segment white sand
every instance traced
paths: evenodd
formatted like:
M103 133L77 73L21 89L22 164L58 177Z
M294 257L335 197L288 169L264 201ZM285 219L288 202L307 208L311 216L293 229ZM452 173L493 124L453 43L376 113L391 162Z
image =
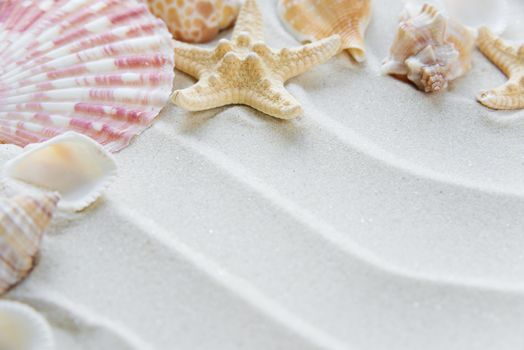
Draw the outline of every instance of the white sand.
M169 105L154 125L117 156L121 175L100 203L71 220L57 219L44 243L40 264L29 278L9 295L27 300L49 318L57 334L58 350L83 349L109 350L134 349L171 349L336 349L405 350L524 349L524 123L501 125L490 120L524 113L489 111L473 99L477 92L504 82L504 76L477 51L472 72L453 84L450 91L440 95L425 95L407 84L378 74L380 63L389 50L402 4L384 0L374 0L374 16L367 35L369 61L362 68L352 64L346 53L288 83L288 90L302 102L306 115L292 122L278 121L246 107L236 106L192 114ZM297 44L279 22L274 10L274 1L263 0L268 42L276 47ZM20 151L14 146L1 146L0 161L4 162ZM178 72L176 87L189 86L193 80Z

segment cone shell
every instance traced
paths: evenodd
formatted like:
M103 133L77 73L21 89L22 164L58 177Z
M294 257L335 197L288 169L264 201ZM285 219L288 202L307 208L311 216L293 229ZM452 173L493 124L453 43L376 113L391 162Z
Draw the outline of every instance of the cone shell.
M117 172L117 168L114 158L101 146L93 140L83 135L73 132L68 132L40 144L28 145L22 154L7 162L4 169L4 177L7 185L25 191L57 191L62 198L58 206L62 209L78 211L92 204L115 179Z
M3 300L0 303L0 349L15 350L50 350L54 349L54 337L50 326L44 317L29 306L18 302Z
M0 295L2 294L26 277L34 266L35 261L35 257L39 249L41 240L44 232L50 222L59 199L59 195L55 193L51 193L39 196L27 195L20 195L8 199L4 198L0 199Z
M427 92L434 92L443 90L447 87L449 82L465 74L471 67L471 56L475 41L475 36L471 30L460 24L446 18L433 6L427 4L422 6L419 12L414 12L407 8L401 16L398 32L390 51L390 55L385 61L382 67L382 71L387 74L406 76L411 81L421 90Z
M164 23L149 13L146 5L133 0L0 0L0 118L0 141L22 146L43 141L69 130L76 131L89 136L103 144L111 151L117 151L125 147L133 136L138 134L149 126L167 101L172 89L174 59L172 38Z
M240 5L238 0L147 0L151 12L165 21L174 38L181 41L196 43L201 43L210 41L216 37L220 31L229 27L233 24L238 15Z
M341 50L347 50L357 62L361 62L365 60L364 34L371 16L371 0L279 0L278 5L278 12L281 19L288 30L299 40L303 42L310 42L322 39L330 36L336 34L340 35L342 43Z

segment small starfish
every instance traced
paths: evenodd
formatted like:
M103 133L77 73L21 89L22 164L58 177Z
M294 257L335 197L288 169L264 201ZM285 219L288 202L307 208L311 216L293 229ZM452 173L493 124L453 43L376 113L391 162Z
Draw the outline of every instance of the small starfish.
M498 109L519 109L524 108L524 44L517 48L512 46L497 37L491 32L487 28L483 27L479 31L478 45L481 52L499 68L509 79L504 85L488 91L480 93L477 97L478 101L489 108Z
M255 0L246 0L241 10L234 29L231 41L222 39L214 50L194 46L186 43L176 42L175 51L175 67L199 80L196 84L186 89L174 91L172 102L190 111L199 111L232 104L245 104L274 117L284 119L291 119L303 113L300 104L284 89L284 82L326 61L338 52L340 45L340 39L337 35L296 48L275 50L263 43L263 28L262 15Z

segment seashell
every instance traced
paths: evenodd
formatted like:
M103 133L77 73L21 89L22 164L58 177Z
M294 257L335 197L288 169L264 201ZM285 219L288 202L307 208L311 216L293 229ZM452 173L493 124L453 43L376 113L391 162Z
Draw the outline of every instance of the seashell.
M201 43L210 41L216 37L221 30L226 29L233 25L238 15L240 5L239 0L147 0L151 12L165 21L174 38L180 41L195 43Z
M6 163L4 170L4 177L8 185L27 191L57 191L61 197L59 208L69 210L79 211L92 204L113 181L116 177L117 167L113 157L100 145L90 138L75 132L68 132L40 144L28 145L23 153Z
M172 90L174 59L172 38L164 23L150 14L145 4L140 4L135 0L5 0L0 2L0 116L0 141L21 146L46 140L70 130L76 131L91 137L104 145L111 151L117 151L128 145L132 137L146 129L166 103Z
M53 333L50 326L47 321L43 316L27 305L15 301L0 300L0 349L11 350L51 350L55 348Z
M35 262L35 257L39 249L40 244L44 231L50 222L60 196L56 193L48 193L43 195L19 195L9 199L3 198L0 199L0 295L18 283L27 276L33 267Z
M385 61L382 67L383 73L405 76L424 92L435 92L443 90L447 87L449 82L465 74L471 67L471 56L475 41L475 37L470 29L444 17L435 7L425 4L418 13L413 13L408 7L401 16L398 32L391 48L389 57Z
M364 34L371 16L371 0L279 0L278 5L278 12L281 19L287 29L299 40L303 42L310 42L326 38L332 35L336 34L340 35L342 43L341 50L346 49L357 62L363 62L365 59Z
M477 97L478 101L489 108L501 110L511 110L524 108L524 44L516 45L512 45L493 34L488 28L482 27L479 31L479 36L477 42L480 51L491 61L508 77L508 81L504 84L498 87L480 93Z

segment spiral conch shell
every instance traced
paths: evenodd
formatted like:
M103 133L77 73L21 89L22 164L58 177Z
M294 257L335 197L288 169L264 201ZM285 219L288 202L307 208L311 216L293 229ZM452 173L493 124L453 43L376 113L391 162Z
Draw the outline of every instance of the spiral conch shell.
M341 50L347 50L352 57L358 62L363 62L365 58L364 34L371 16L371 0L279 0L278 5L278 13L282 21L288 30L299 40L303 42L310 42L326 38L337 33L341 38Z
M175 39L186 42L199 43L210 41L216 37L220 31L229 27L234 23L239 12L240 5L238 0L147 0L150 11L158 17L164 20Z
M449 82L465 74L471 67L471 56L475 41L475 36L471 30L460 24L446 18L432 5L424 4L419 13L413 13L406 9L401 17L398 32L390 51L390 56L385 61L382 67L383 73L395 75L405 76L421 90L427 92L434 92L441 91L447 88Z
M99 144L91 138L75 132L68 132L42 143L28 145L20 155L7 162L4 168L4 182L10 187L24 191L57 191L61 197L59 208L69 210L80 211L94 202L116 177L117 167L114 158Z
M51 350L55 348L53 333L49 324L43 316L27 305L13 301L2 300L0 303L0 349L11 350Z
M45 230L51 220L60 196L55 193L48 193L46 194L37 196L29 195L19 195L12 198L4 198L0 199L0 295L2 294L18 283L27 276L33 267L35 262L35 258L39 249L41 240Z

